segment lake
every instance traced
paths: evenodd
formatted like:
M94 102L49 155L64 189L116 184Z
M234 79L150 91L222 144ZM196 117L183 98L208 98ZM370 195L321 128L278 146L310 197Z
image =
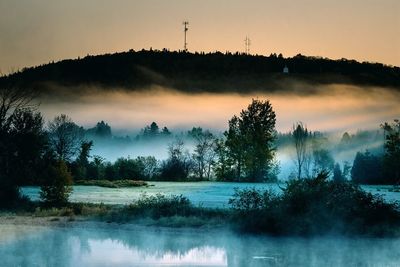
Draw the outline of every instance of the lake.
M145 187L117 188L107 188L95 186L74 186L72 195L70 197L70 201L75 202L85 202L111 204L127 204L137 199L143 194L154 195L158 193L168 195L172 194L185 196L196 205L201 205L205 207L217 207L224 208L228 207L228 202L234 192L235 188L243 189L246 188L269 189L278 193L282 191L279 186L284 187L285 184L247 183L204 182L148 182L153 186ZM363 189L374 194L381 194L386 201L400 201L400 192L388 192L389 186L362 186ZM34 200L39 200L39 187L22 187L22 193Z
M100 266L240 266L316 266L400 266L400 239L326 237L306 238L282 238L262 236L240 235L224 230L196 230L147 227L134 227L127 229L122 225L95 225L77 226L61 228L55 227L0 225L0 266L55 266L59 267Z

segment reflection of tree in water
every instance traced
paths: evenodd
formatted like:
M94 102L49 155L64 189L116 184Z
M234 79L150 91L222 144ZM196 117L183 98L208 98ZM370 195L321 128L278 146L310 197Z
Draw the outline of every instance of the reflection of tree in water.
M10 243L5 246L0 246L0 266L53 266L62 267L71 266L72 244L68 231L60 231L57 229L54 231L52 230L38 235L28 236L26 238Z
M134 255L139 255L138 261L146 257L160 259L168 254L174 257L181 258L193 252L203 252L209 248L225 252L227 266L339 266L343 265L352 266L366 266L370 264L400 266L400 252L398 248L400 244L400 239L384 239L321 237L309 239L305 238L286 238L233 234L226 231L210 230L159 229L150 227L143 227L132 230L123 230L121 225L110 225L109 229L87 228L54 228L39 234L26 236L26 238L0 245L0 266L75 266L94 254L96 247L91 245L95 242L101 243L109 241L118 247L118 243L132 251ZM205 257L209 254L199 255ZM114 251L110 246L110 252ZM110 254L110 259L114 256Z

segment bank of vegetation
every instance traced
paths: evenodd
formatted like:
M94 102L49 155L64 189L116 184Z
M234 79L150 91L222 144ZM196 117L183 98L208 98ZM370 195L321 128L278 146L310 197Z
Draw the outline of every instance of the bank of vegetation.
M39 202L13 212L19 215L42 217L47 217L54 221L59 217L69 217L68 221L80 220L124 224L135 224L148 226L177 227L225 228L240 232L283 236L342 235L387 236L400 236L400 208L398 203L386 203L382 198L363 191L359 186L347 181L333 181L328 179L327 173L323 172L310 179L293 180L286 183L281 194L277 194L267 190L263 191L250 188L236 191L229 202L230 206L226 209L206 208L194 205L185 197L181 195L143 195L137 200L127 205L120 206L99 204L71 203L61 207L51 207Z

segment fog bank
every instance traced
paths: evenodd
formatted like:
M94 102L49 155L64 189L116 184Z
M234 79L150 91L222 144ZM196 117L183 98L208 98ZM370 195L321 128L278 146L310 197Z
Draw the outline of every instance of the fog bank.
M181 93L170 89L157 87L137 92L130 92L120 89L108 89L92 87L82 89L80 94L75 93L79 90L64 88L55 88L51 95L43 95L40 100L40 110L48 120L60 113L64 113L70 116L76 123L90 128L97 122L103 120L109 123L112 128L126 134L137 132L146 125L154 121L171 129L187 129L196 126L222 131L226 129L228 120L235 114L246 108L253 98L266 99L270 100L277 115L277 131L286 132L290 130L294 122L301 121L307 124L308 128L324 132L334 132L355 131L359 129L375 129L383 122L392 120L400 115L400 95L397 91L374 87L364 88L347 85L330 85L312 88L312 94L303 94L299 92L286 92L240 94L213 94L207 93L191 94Z

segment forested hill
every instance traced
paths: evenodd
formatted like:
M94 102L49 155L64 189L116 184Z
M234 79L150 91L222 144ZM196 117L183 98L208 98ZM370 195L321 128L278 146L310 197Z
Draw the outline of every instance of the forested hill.
M400 68L376 63L359 62L345 59L337 60L299 55L291 58L285 58L280 55L272 54L268 56L248 55L237 53L196 53L144 50L136 52L132 50L127 52L94 56L87 56L83 58L64 60L26 69L16 73L0 78L0 86L16 83L20 86L25 86L41 88L54 83L66 86L87 85L92 85L108 87L122 87L132 90L142 89L154 85L169 87L188 92L227 92L268 91L292 89L303 82L310 84L329 84L334 83L391 87L400 90ZM288 74L282 73L285 66L290 70Z

